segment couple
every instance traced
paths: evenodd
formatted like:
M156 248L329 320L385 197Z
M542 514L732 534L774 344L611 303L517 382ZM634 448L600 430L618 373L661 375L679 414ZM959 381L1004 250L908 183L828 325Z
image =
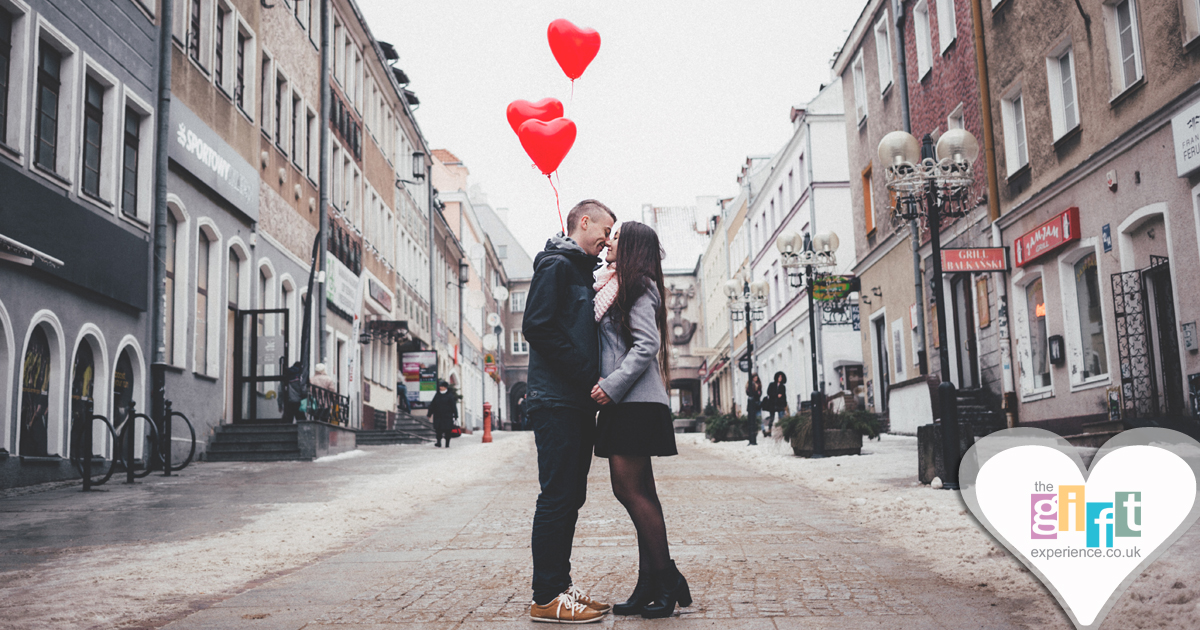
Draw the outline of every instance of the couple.
M553 237L536 259L523 322L523 333L530 347L526 411L535 434L541 490L537 500L532 532L533 584L532 620L556 623L587 623L599 621L607 612L656 618L672 616L677 605L690 606L691 596L686 581L670 558L663 514L656 492L650 457L677 454L665 378L668 369L661 247L656 233L645 224L629 221L613 232L616 215L599 201L585 199L567 214L567 235ZM614 606L593 600L570 581L570 556L578 513L586 499L587 477L594 448L596 456L608 458L614 494L627 510L637 531L639 566L638 583L628 601ZM593 278L605 246L607 265Z

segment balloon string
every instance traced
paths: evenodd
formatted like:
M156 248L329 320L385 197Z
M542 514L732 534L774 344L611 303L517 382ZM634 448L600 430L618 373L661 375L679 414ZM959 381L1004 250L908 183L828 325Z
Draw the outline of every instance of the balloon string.
M570 84L570 91L568 105L568 113L570 113L570 109L573 105L573 95L574 79L571 79Z
M547 177L550 184L555 193L557 210L563 235L566 236L566 232L561 211L561 204L559 198L559 194L550 175L548 173Z

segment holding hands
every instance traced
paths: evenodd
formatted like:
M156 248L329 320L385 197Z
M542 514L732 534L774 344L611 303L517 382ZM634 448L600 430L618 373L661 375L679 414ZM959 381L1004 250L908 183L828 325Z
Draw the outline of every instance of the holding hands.
M591 395L592 399L602 406L613 402L604 390L598 384L592 387Z

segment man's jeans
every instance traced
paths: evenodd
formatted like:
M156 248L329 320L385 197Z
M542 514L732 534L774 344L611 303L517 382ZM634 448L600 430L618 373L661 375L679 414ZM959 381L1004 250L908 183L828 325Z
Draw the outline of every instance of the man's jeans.
M533 427L538 454L539 479L541 491L537 499L532 532L533 579L534 601L544 606L570 586L570 558L578 514L586 499L587 476L592 458L595 430L595 414L561 407L536 409L529 413L528 420Z

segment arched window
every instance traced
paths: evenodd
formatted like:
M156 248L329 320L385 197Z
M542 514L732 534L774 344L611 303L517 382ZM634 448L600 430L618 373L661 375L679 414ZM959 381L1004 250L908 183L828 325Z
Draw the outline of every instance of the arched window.
M167 229L166 234L167 252L165 262L166 271L165 288L165 328L164 332L165 354L167 363L174 363L175 303L175 281L178 221L172 212L167 211Z
M22 401L20 425L20 454L28 456L48 456L48 417L51 365L50 346L44 330L40 326L35 328L30 338L24 358L22 382Z
M130 349L126 348L119 357L113 377L113 420L118 422L127 416L134 399L134 383L133 362Z
M80 343L75 355L71 388L71 423L68 429L71 442L71 453L78 456L83 454L77 452L79 445L75 443L76 435L73 429L77 427L86 427L94 411L95 361L90 343L85 341ZM96 452L96 447L101 445L93 444L93 453Z
M209 259L211 243L210 237L204 229L200 229L198 238L195 331L195 355L194 370L201 373L207 373L208 323L208 299L210 279Z

